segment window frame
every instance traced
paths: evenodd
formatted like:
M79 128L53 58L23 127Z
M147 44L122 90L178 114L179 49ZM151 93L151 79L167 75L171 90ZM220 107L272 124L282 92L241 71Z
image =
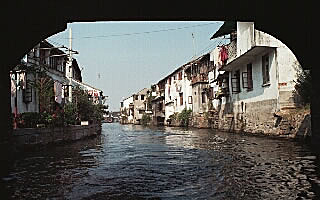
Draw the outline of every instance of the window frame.
M270 84L270 61L269 54L264 54L266 55L262 56L262 80L263 86L266 85Z
M179 96L180 106L183 106L184 102L183 104L183 92L182 92L178 94L180 95Z
M232 93L234 94L239 93L241 92L240 85L240 70L236 70L234 74L234 77L231 78L231 83Z
M204 104L207 102L206 99L206 92L201 92L201 103Z
M247 64L247 70L246 72L242 72L242 84L243 88L246 88L248 92L249 91L253 90L253 86L252 71L252 63L248 63L250 64Z

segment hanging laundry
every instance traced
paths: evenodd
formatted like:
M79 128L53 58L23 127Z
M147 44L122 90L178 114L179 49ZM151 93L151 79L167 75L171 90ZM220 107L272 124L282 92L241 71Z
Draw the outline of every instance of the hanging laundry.
M228 58L228 52L226 47L225 46L221 46L220 49L219 55L219 59L223 65L225 65Z
M62 100L62 84L60 82L56 81L55 80L54 85L55 101L60 104L61 104Z

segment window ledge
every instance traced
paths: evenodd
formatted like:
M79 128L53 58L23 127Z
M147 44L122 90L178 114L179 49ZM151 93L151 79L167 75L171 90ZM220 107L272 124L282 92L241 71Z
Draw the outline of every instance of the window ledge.
M270 86L270 83L264 83L266 84L262 84L262 87Z

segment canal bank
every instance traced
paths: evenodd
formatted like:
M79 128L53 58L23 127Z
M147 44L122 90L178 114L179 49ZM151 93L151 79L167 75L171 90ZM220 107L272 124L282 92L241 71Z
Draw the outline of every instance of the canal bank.
M229 113L225 113L223 109L219 110L210 110L207 112L201 114L179 117L180 113L176 115L177 117L172 118L170 122L167 126L176 127L185 127L185 126L202 129L213 129L218 131L222 131L238 133L244 133L256 135L262 135L289 138L307 139L312 136L311 127L311 119L310 108L302 108L282 110L278 112L268 112L258 111L249 113L243 112Z
M13 130L13 135L11 139L13 145L17 148L30 147L41 146L51 144L70 142L78 140L89 137L97 136L97 135L101 134L101 122L96 124L82 125L71 125L64 127L39 128L20 128Z

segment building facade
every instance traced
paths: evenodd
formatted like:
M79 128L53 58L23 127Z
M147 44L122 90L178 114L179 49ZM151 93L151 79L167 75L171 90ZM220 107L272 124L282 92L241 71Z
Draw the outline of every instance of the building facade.
M211 52L213 58L216 64L215 69L210 73L214 80L210 85L214 88L215 98L213 105L219 115L218 119L220 123L216 123L216 128L229 128L247 131L274 132L277 127L274 126L275 117L275 113L285 109L295 108L297 99L294 96L294 88L296 77L296 73L295 69L299 64L296 58L289 48L275 38L254 28L254 23L248 22L237 22L234 30L230 30L229 34L235 32L236 37L233 37L230 43ZM224 50L228 57L223 58ZM237 52L235 57L233 52ZM266 129L267 124L270 128Z
M136 124L141 124L141 120L144 114L150 114L153 112L149 113L148 113L152 108L150 107L149 109L148 106L147 99L151 91L150 90L150 89L145 88L133 95L133 104L134 108L133 117L133 123Z

